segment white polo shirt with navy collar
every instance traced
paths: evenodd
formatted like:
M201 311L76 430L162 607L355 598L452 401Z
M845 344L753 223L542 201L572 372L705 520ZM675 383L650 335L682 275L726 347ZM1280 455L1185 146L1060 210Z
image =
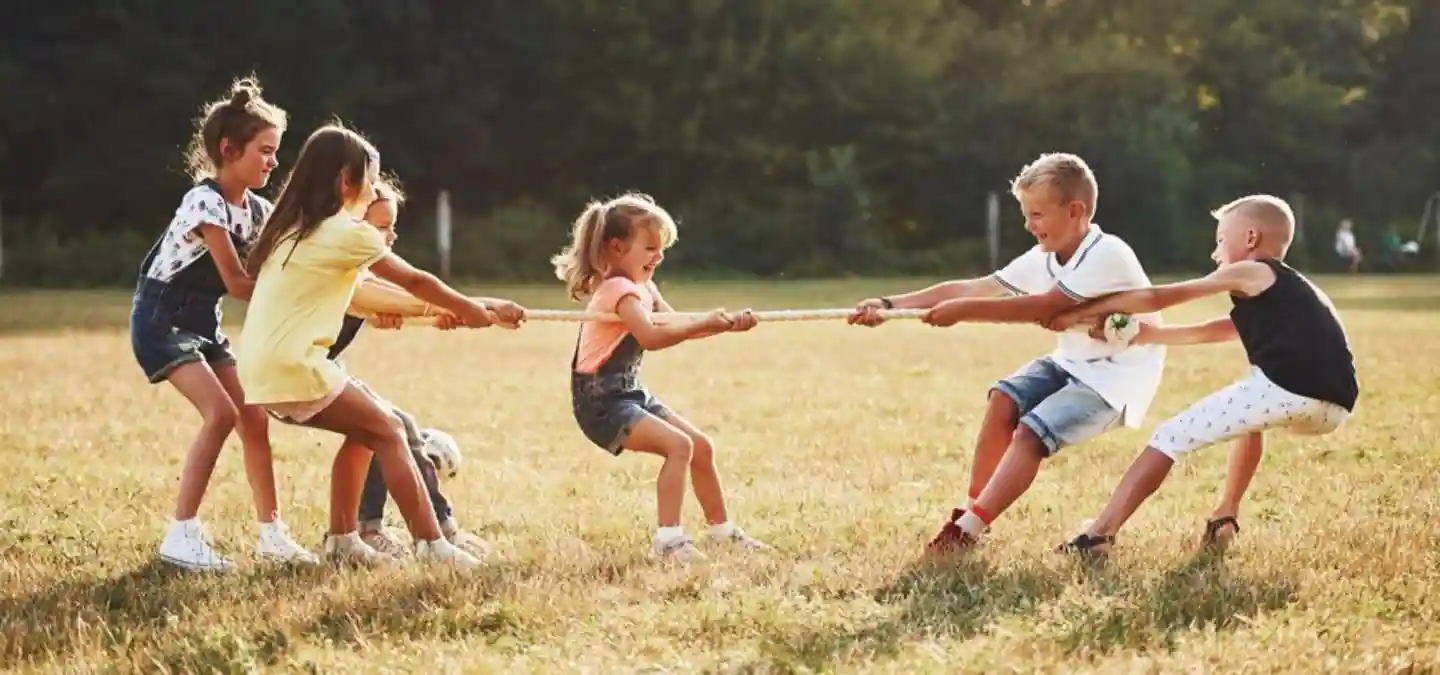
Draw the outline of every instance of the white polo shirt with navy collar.
M1150 281L1132 248L1117 236L1103 232L1099 226L1092 223L1076 253L1062 265L1054 254L1043 251L1038 245L1013 260L992 276L1013 294L1034 295L1046 293L1056 288L1080 302L1116 292L1151 286ZM1057 349L1048 356L1074 378L1097 392L1112 407L1122 412L1125 426L1135 428L1140 426L1157 391L1163 375L1166 350L1163 345L1113 346L1078 332L1059 333ZM1136 319L1155 325L1164 325L1159 312L1135 315Z

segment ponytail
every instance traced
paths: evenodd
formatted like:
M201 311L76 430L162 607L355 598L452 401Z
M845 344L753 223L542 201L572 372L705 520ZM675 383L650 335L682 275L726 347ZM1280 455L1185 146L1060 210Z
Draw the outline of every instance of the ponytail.
M671 216L647 195L640 193L627 193L604 202L591 201L573 224L571 244L551 259L557 277L565 283L570 297L577 301L592 293L607 272L604 257L606 242L612 240L629 240L636 226L654 227L664 247L672 245L678 237L675 224Z
M591 201L573 224L571 244L551 259L557 278L565 282L568 296L577 301L592 292L602 273L600 262L603 252L605 223L607 212L605 205L597 201Z

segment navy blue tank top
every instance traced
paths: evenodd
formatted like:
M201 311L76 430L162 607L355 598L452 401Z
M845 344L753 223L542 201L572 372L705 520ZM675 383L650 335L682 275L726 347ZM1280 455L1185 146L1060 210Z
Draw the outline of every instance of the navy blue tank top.
M1259 260L1276 274L1274 285L1252 298L1231 297L1233 306L1230 315L1251 364L1257 367L1273 382L1291 393L1336 404L1352 412L1358 398L1358 385L1353 358L1344 329L1332 304L1312 283L1297 271L1275 259Z

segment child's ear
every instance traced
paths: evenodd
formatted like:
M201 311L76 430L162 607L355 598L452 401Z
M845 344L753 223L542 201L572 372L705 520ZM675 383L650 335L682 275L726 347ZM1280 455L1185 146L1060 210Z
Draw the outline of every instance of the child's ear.
M228 138L222 137L219 141L218 148L220 156L225 160L230 161L234 161L240 158L243 154L243 148L237 148L233 142Z
M1086 207L1084 203L1079 201L1073 201L1069 203L1069 216L1074 219L1078 219L1083 218L1086 214Z

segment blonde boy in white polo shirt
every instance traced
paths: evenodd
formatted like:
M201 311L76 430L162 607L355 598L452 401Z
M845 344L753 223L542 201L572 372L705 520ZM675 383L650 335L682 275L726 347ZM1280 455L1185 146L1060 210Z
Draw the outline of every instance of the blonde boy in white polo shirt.
M936 554L973 547L995 519L1028 490L1043 460L1066 446L1087 441L1123 423L1132 429L1141 425L1163 375L1165 351L1162 345L1113 346L1080 333L1062 333L1055 352L1031 362L991 388L988 408L976 447L967 507L953 509L948 520L926 548ZM874 326L882 322L877 310L886 308L929 309L922 320L932 326L951 326L959 322L1039 323L1086 300L1120 291L1150 286L1149 278L1127 243L1091 222L1099 190L1094 175L1083 159L1072 154L1048 153L1023 168L1011 186L1037 244L997 272L982 278L945 282L908 294L862 301L850 319L851 324ZM1158 312L1135 317L1156 326L1162 324Z

